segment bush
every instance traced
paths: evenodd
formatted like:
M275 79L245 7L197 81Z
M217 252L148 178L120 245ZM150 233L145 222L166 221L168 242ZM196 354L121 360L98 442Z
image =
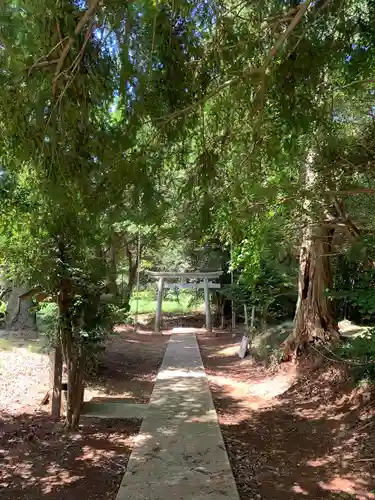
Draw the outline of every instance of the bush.
M57 304L53 302L43 302L38 305L37 314L37 326L39 331L43 334L47 336L51 340L55 338L58 325L58 311Z
M104 349L103 344L107 336L112 329L112 325L122 312L115 304L102 304L97 308L90 309L90 304L85 301L78 299L75 304L76 309L84 308L85 312L86 328L81 328L75 332L79 337L82 348L85 354L86 373L92 375L95 373L98 364L98 360ZM58 329L58 307L56 303L50 302L43 302L38 305L37 316L37 326L41 334L45 336L49 345L53 345L56 341L56 337Z
M1 326L4 322L6 311L6 303L2 301L0 301L0 324Z
M349 362L352 368L352 371L357 381L362 380L365 378L375 382L375 328L373 328L351 339L347 339L336 351L337 355Z

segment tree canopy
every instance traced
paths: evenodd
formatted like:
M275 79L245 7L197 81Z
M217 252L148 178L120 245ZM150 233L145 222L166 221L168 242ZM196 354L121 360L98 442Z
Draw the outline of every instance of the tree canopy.
M337 318L332 306L336 287L344 286L343 258L366 274L373 261L374 127L374 2L370 0L241 1L228 0L143 2L44 0L34 5L22 0L4 0L0 7L0 172L1 218L0 247L2 272L7 279L40 287L58 300L60 321L58 338L68 363L72 390L68 426L77 425L83 332L92 329L101 312L99 297L109 291L127 309L142 251L152 266L173 266L172 259L190 267L209 260L208 253L197 260L197 249L206 245L220 249L217 264L236 271L236 280L264 311L280 296L298 291L296 329L287 347L293 352L315 339L337 340ZM126 290L118 290L117 275L125 265L128 282Z

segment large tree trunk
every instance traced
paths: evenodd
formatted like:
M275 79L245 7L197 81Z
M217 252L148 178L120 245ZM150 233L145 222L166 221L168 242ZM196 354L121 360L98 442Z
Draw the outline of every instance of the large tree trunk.
M5 321L6 328L12 330L36 330L36 312L29 309L33 306L32 298L26 298L20 299L20 296L28 292L29 288L15 284L12 289L8 300Z
M294 330L285 342L284 353L284 359L289 359L294 356L297 351L306 347L310 343L319 341L330 342L339 340L338 326L334 314L332 302L327 296L327 291L332 288L332 274L329 253L330 255L333 230L324 225L314 226L310 224L304 232L300 253L299 284L299 294L296 312Z

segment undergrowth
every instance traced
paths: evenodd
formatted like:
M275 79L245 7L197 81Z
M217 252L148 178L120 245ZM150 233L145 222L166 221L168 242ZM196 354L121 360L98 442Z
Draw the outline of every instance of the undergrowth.
M343 361L349 364L353 373L355 380L359 382L365 379L375 383L375 327L374 327L350 339L346 339L345 342L338 347L335 352L337 356L341 357Z

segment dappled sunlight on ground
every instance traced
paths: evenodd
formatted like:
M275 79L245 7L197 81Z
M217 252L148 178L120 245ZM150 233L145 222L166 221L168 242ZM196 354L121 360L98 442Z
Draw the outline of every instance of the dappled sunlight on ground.
M79 432L66 434L59 424L52 422L48 415L48 406L39 407L42 398L49 388L49 360L47 354L41 354L34 343L31 348L29 340L17 339L13 342L3 340L0 344L0 460L2 464L0 471L0 498L4 490L8 500L38 500L42 498L53 500L75 500L80 499L101 500L114 498L125 470L132 447L136 444L140 420L124 419L120 420L87 418L82 419ZM163 357L169 335L141 334L126 330L109 337L105 351L98 366L98 371L94 373L85 390L85 400L99 401L148 403L153 387L155 378ZM138 439L142 441L149 439L148 435L140 435Z
M261 382L256 382L252 384L250 388L248 386L248 391L251 395L270 400L279 396L286 392L292 385L294 381L296 373L295 368L291 365L289 373L279 374L273 375Z
M220 338L199 337L200 344L224 438L242 500L259 497L264 500L337 499L375 499L375 460L369 460L374 457L375 441L371 420L375 416L373 396L354 388L346 369L324 363L317 366L307 364L302 369L291 364L283 364L277 372L270 373L260 364L248 358L243 361L236 355L239 343L235 345L231 335L224 335Z
M110 337L107 342L105 352L101 360L97 371L89 381L85 390L85 401L98 401L103 398L115 400L123 400L134 403L147 403L151 394L158 369L162 361L169 336L163 336L159 334L153 334L135 333L130 330L121 330L120 324L117 334Z
M79 431L74 433L65 433L60 424L56 424L43 414L14 416L1 412L0 419L0 454L2 465L0 472L0 489L7 490L6 498L10 500L36 500L42 497L54 500L74 500L78 498L105 499L114 497L122 477L139 428L139 422L122 420L122 421L108 419L104 422L93 419L80 425Z

